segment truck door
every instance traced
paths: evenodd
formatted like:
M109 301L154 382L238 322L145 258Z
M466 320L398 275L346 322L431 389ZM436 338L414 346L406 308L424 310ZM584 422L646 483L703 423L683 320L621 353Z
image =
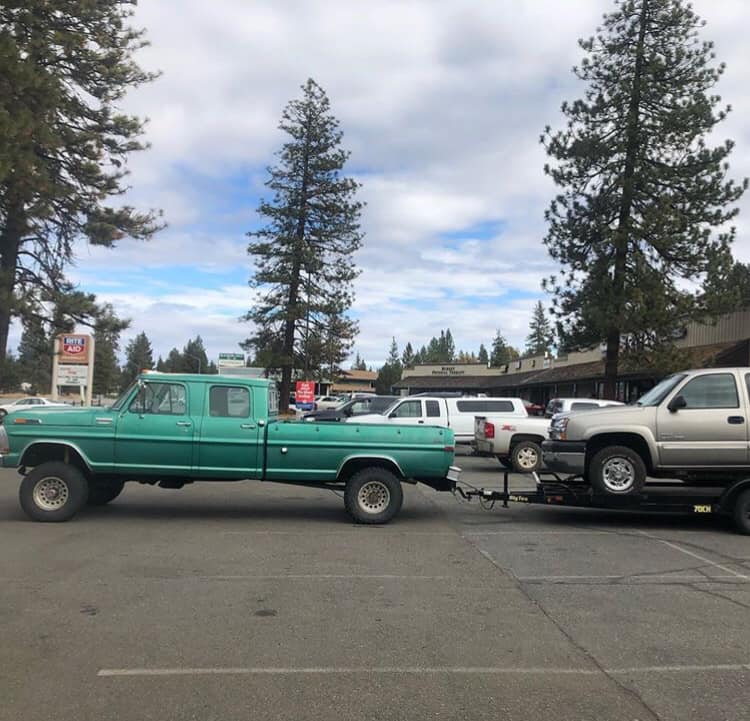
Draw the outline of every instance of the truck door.
M121 411L117 424L115 440L115 467L118 472L139 471L155 472L173 476L186 476L191 474L194 431L195 424L189 407L186 386L180 382L145 382L127 408Z
M196 476L203 472L210 472L211 477L238 478L261 478L260 460L263 455L258 451L262 440L261 427L255 417L250 387L238 385L216 384L209 386L206 411L202 424L198 446Z
M423 406L423 401L419 400L406 400L401 403L390 413L389 418L399 425L411 425L424 424L426 416Z
M657 441L661 465L680 467L714 467L746 465L748 457L748 424L744 405L740 401L735 375L731 372L717 372L694 377L675 391L659 405L657 412ZM672 411L668 407L671 401L680 396L685 400L685 406Z

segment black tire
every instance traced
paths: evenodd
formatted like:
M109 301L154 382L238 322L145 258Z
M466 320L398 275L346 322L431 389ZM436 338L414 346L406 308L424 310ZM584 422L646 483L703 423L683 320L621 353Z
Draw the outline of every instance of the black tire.
M99 482L93 482L89 483L89 491L87 501L88 506L101 506L105 505L120 495L124 487L124 481Z
M750 488L741 492L738 496L735 502L733 512L735 527L738 532L744 535L750 535Z
M540 444L534 441L526 440L517 443L511 449L510 462L513 470L519 473L531 473L539 470L542 462L542 454Z
M514 467L513 466L509 458L505 457L496 456L497 459L502 466L506 469L510 470Z
M357 523L366 524L383 524L389 522L399 511L403 502L403 493L400 480L391 472L383 468L377 467L369 467L356 472L347 482L344 494L344 502L346 511Z
M24 512L33 520L44 522L60 522L69 520L86 504L89 488L84 474L77 467L58 461L49 461L37 466L24 477L19 490L19 499Z
M611 446L603 449L594 455L591 461L588 472L589 480L595 491L609 495L626 496L639 494L645 483L647 472L644 461L638 453L629 447L619 446Z

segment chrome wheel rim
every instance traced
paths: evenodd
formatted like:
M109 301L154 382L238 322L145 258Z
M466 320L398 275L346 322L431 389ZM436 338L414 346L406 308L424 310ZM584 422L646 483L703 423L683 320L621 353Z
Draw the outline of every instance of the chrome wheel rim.
M360 489L358 493L358 503L361 509L367 513L372 514L378 514L386 510L390 501L390 492L387 486L383 483L379 481L371 481L364 484Z
M35 504L40 508L46 511L52 511L57 510L65 505L69 497L69 490L67 484L61 479L57 477L46 477L37 482L33 490L33 499Z
M623 493L631 490L635 482L636 474L635 467L629 459L621 457L614 457L607 460L602 467L602 477L605 487L612 492Z
M525 447L527 448L520 449L516 455L517 462L520 467L527 470L532 469L538 464L538 453L532 448Z

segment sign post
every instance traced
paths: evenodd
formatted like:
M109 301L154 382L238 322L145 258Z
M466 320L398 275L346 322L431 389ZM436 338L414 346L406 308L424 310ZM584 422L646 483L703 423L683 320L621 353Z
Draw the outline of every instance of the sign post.
M52 386L51 393L53 399L57 400L59 396L59 387L64 386L78 386L82 402L88 405L92 405L94 361L94 338L88 334L61 334L56 338L55 351L53 358Z

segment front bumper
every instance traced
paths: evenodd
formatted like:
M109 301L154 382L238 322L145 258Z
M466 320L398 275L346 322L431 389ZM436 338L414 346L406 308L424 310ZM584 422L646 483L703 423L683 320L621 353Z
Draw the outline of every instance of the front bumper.
M542 453L544 463L547 469L553 472L575 475L583 475L585 470L585 462L586 446L585 442L548 440L542 443Z

